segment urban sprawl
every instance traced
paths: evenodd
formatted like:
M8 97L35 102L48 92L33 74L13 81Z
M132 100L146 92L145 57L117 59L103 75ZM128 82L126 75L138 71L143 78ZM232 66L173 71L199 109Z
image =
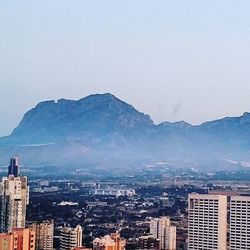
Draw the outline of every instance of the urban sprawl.
M68 174L58 171L58 175L50 176L46 175L47 169L40 169L38 174L33 168L23 167L21 172L18 157L12 157L8 168L1 167L2 179L0 183L1 200L0 207L0 250L50 250L54 249L69 250L91 249L96 250L148 249L163 250L175 250L179 249L198 250L241 250L250 249L250 184L248 171L224 171L212 172L181 168L172 169L162 164L157 163L124 175L114 174L100 171L95 173L76 169Z

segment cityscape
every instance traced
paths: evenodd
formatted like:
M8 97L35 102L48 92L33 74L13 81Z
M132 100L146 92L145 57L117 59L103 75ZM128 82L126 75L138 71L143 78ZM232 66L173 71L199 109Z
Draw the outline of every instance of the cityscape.
M0 0L0 250L250 250L250 28L250 0L222 0L218 1L182 0L177 1L165 0L35 0Z
M250 249L250 243L250 195L250 182L245 180L243 172L221 172L217 178L213 172L201 172L197 170L185 169L172 170L163 166L158 169L150 169L131 174L116 176L111 174L106 176L98 175L87 178L78 175L77 171L70 176L65 175L58 178L33 177L30 179L21 173L26 169L20 166L18 157L12 157L8 168L3 169L1 185L1 204L0 208L1 218L1 224L0 245L2 250L25 250L32 249L45 250L60 249L64 250L81 249L107 250L140 249L172 250L183 249L195 250L200 249Z

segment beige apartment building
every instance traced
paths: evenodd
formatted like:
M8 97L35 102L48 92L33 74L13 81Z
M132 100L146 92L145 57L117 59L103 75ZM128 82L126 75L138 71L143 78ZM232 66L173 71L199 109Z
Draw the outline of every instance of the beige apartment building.
M16 178L14 175L10 175L7 177L3 177L0 183L0 232L10 232L14 228L25 228L26 212L26 207L28 203L29 199L29 189L27 183L27 177L17 176Z
M176 250L176 227L171 225L171 222L169 217L162 217L160 218L154 218L154 219L150 221L150 235L154 236L152 237L160 240L160 249L163 250Z
M230 250L245 250L250 249L250 197L244 196L231 196L230 205Z
M76 228L64 227L61 232L60 243L60 250L71 250L75 248L76 247L82 247L82 227L79 225L77 225Z
M93 242L93 250L125 250L126 241L123 239L121 239L121 237L119 233L111 233L110 235L106 235L103 237L99 238L95 238Z
M194 194L190 194L189 197L188 207L189 211L188 226L188 250L227 250L227 195Z
M32 228L36 233L36 250L53 250L53 246L54 230L54 221L52 220L50 221L45 221L38 223L33 223L30 228Z

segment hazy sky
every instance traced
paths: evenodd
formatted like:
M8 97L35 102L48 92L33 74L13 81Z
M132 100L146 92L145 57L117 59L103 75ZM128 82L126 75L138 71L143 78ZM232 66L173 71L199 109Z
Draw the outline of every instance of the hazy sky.
M150 114L156 123L165 120L171 121L182 120L195 124L225 116L236 116L246 111L250 111L250 0L195 0L149 0L73 0L40 0L24 1L0 0L0 135L6 135L17 125L25 112L42 100L63 98L78 99L93 93L110 92L144 112Z

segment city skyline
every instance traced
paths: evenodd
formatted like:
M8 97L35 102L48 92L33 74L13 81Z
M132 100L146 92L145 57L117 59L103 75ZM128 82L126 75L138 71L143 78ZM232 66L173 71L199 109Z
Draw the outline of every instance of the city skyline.
M66 1L45 1L38 3L29 1L22 3L17 1L0 3L0 9L2 37L0 44L1 57L0 62L0 112L4 118L0 125L0 136L7 135L15 128L25 112L43 100L66 98L67 99L79 99L90 94L109 92L134 105L137 109L149 114L155 122L185 120L193 125L227 116L238 116L250 110L250 101L248 97L250 76L248 70L250 65L249 56L249 2L223 1L214 3L194 1L175 3L168 1L153 2L147 1L126 2L76 1L74 5Z
M1 218L0 248L8 250L50 250L54 249L67 250L77 249L90 250L132 250L136 249L147 250L163 250L186 249L190 250L211 249L221 250L225 249L246 250L250 247L249 209L250 205L249 182L237 177L235 171L226 174L225 180L221 174L219 178L211 179L211 173L204 174L203 172L181 169L172 171L167 168L159 176L159 170L151 169L150 174L139 172L135 175L121 175L114 181L114 175L105 176L96 173L94 181L91 176L83 178L76 172L77 178L70 175L63 177L56 176L52 179L47 175L32 177L29 182L26 176L19 175L15 178L15 171L9 171L7 175L2 177L1 188L1 202L0 206ZM101 194L90 191L97 188L107 190L126 186L136 188L136 192L132 195L125 193L118 196L115 192ZM19 159L13 156L10 160L10 165L18 167ZM60 187L56 189L47 189L50 187ZM135 178L133 182L131 178Z
M0 112L1 116L0 135L0 250L215 250L248 250L250 246L250 91L250 2L229 0L213 1L186 0L174 1L166 0L108 1L98 0L14 1L0 1Z

